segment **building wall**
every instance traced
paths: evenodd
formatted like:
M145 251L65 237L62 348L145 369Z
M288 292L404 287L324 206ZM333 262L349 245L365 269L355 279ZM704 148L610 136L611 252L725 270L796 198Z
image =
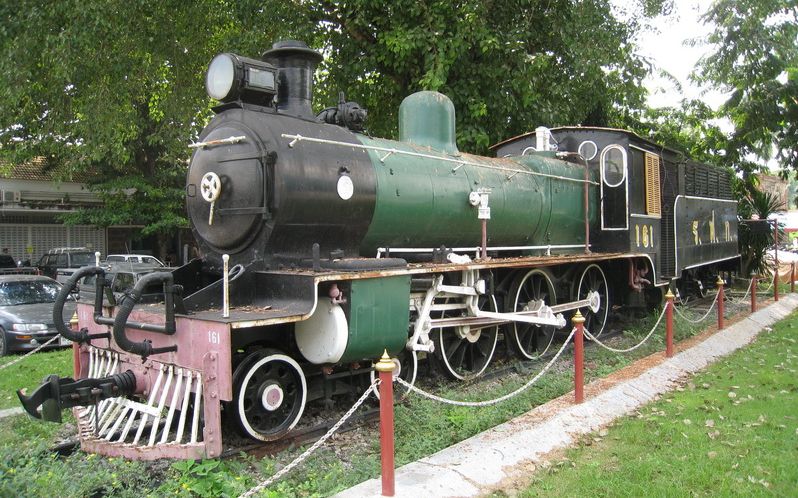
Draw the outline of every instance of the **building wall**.
M780 209L786 210L790 209L788 201L788 184L789 183L777 176L771 175L759 174L760 190L764 192L770 192L780 200L781 204Z
M50 249L58 247L86 247L94 251L99 251L104 256L106 252L106 230L87 226L68 226L56 224L36 224L0 223L0 250L8 249L8 253L12 255L18 261L28 260L33 264Z
M77 206L95 205L100 202L96 195L88 191L82 184L75 182L60 182L36 180L20 178L0 178L0 251L7 252L19 261L29 261L33 264L50 249L60 247L85 247L106 254L107 240L106 230L88 226L64 226L59 219L59 215L74 210Z

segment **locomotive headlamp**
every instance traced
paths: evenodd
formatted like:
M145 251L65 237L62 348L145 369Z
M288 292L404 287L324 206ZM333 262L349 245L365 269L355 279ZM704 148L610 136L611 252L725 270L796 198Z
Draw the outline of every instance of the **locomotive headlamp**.
M277 91L277 69L265 62L240 56L230 53L223 53L214 57L209 65L206 75L206 91L211 98L225 102L240 100L247 102L263 104L269 104Z

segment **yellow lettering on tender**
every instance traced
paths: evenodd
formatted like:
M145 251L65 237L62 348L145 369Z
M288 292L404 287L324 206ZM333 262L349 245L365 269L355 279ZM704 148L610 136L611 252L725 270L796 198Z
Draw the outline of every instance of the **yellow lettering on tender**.
M644 224L642 232L642 238L644 248L649 246L649 233L648 226Z
M715 212L713 209L709 228L709 235L710 243L714 243L718 242L717 237L716 239L715 222Z
M635 225L636 239L636 246L639 247L640 247L640 229L639 225Z
M695 219L692 223L692 232L694 237L694 241L695 245L700 245L701 241L698 228L699 228L699 221Z

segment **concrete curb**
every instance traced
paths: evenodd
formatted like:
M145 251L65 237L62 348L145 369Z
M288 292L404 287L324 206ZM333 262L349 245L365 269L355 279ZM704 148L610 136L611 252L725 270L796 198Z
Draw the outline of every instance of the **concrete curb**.
M582 435L593 431L653 400L659 395L676 387L679 380L751 342L761 330L786 317L798 306L798 297L789 293L780 300L713 335L701 343L652 368L635 378L620 383L578 405L563 403L563 398L572 398L571 394L550 402L516 418L418 461L406 465L396 470L396 497L416 498L425 496L448 497L479 496L505 479L528 474L529 470L522 464L536 462L548 452L571 445ZM379 478L366 481L334 496L340 498L381 497L381 483Z
M0 419L6 418L7 417L20 415L24 413L24 412L23 408L19 407L15 407L13 408L12 408L0 410Z

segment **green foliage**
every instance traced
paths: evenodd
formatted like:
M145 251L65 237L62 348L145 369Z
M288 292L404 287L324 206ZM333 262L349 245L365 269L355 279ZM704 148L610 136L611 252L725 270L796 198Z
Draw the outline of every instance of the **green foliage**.
M632 5L640 12L624 23L614 17L609 4L599 0L542 2L521 0L447 2L406 0L396 2L350 1L229 1L217 0L148 2L141 0L103 2L71 0L46 3L22 0L0 3L0 137L0 163L13 164L43 156L62 180L88 175L91 189L99 192L105 204L102 208L81 210L64 217L65 222L100 225L144 224L143 234L167 234L186 223L181 200L189 144L210 117L210 101L204 94L203 76L206 63L219 51L233 51L256 57L279 37L306 39L328 57L321 67L316 101L319 108L334 103L341 89L370 109L369 132L382 136L396 135L398 103L411 92L426 89L448 93L456 104L459 142L463 149L485 153L489 144L544 124L605 124L643 103L642 80L648 69L635 51L634 38L642 20L663 10L669 0L638 0Z
M245 477L241 475L243 470L243 464L233 461L208 460L196 461L187 460L175 462L171 465L170 472L163 484L157 490L157 496L177 496L208 497L237 496L246 491L255 484L249 476Z
M103 226L115 224L144 224L144 234L167 233L186 223L182 202L185 169L189 153L187 146L210 116L210 103L204 92L203 77L206 64L218 50L235 48L238 30L253 28L237 21L227 2L214 0L149 2L141 0L103 2L70 0L50 2L24 1L0 3L0 152L0 158L11 165L43 156L62 180L88 176L91 190L98 191L107 205L97 209L83 210L65 217L67 223L85 223ZM257 32L262 37L270 36L260 27Z
M794 0L720 0L713 3L703 17L705 22L714 24L714 30L706 40L715 50L700 61L696 77L698 81L710 84L731 95L720 110L722 115L730 119L734 126L727 149L729 163L741 171L748 173L756 170L760 166L752 157L767 159L775 157L785 171L792 169L798 171L798 89L798 5Z
M719 114L701 100L682 100L680 107L647 108L641 111L627 115L623 124L627 128L656 143L685 153L688 158L703 163L731 169L733 165L729 163L727 157L728 137L716 124Z
M340 90L370 110L367 124L372 135L389 137L397 135L397 109L403 97L418 90L436 90L451 96L457 111L457 139L461 149L484 154L488 145L543 124L550 126L593 122L604 125L626 109L642 106L644 90L640 84L648 69L636 54L633 39L641 24L616 20L608 2L559 0L548 2L520 0L446 2L407 0L384 2L367 1L333 2L317 0L304 2L272 2L263 12L263 24L279 23L288 35L308 39L326 54L317 88L317 103L334 103ZM640 12L633 20L658 13L668 1L648 0L633 3Z
M758 229L752 224L740 223L738 235L742 261L743 275L754 271L759 275L769 275L770 269L765 259L766 250L775 244L774 232L769 225L763 229ZM771 192L764 192L755 188L750 190L747 194L739 203L738 212L743 220L749 220L755 217L763 221L753 222L760 225L767 222L768 216L776 211L784 208L779 197ZM781 237L784 240L783 233Z
M45 448L41 440L35 445L0 446L0 496L54 497L112 496L122 498L138 498L144 496L151 487L151 481L155 477L152 472L148 472L143 462L131 462L116 458L103 458L78 452L66 458L60 458Z

